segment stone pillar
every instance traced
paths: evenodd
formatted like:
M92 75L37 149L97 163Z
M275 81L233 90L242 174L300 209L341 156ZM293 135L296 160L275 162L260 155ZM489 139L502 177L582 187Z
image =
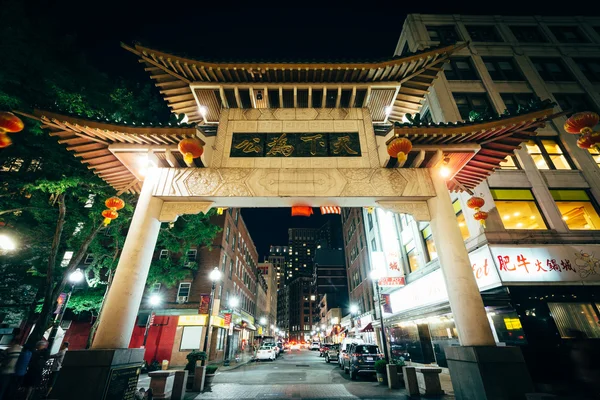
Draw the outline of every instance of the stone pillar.
M430 169L431 175L436 194L436 197L429 199L428 204L431 217L431 228L447 290L450 304L461 345L466 346L495 346L494 340L480 293L472 269L467 251L459 229L452 203L445 181L439 174L438 169Z
M137 315L142 298L149 269L161 224L159 218L163 201L152 196L153 189L158 177L158 170L150 168L145 179L135 210L114 277L101 315L98 329L92 345L92 349L103 349L128 348Z

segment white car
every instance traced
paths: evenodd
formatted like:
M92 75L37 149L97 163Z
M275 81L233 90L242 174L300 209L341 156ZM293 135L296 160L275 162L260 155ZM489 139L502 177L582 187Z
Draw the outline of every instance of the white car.
M309 349L310 350L319 350L320 348L320 342L314 341L310 344Z
M276 358L276 352L274 348L277 346L266 345L262 344L264 345L260 346L257 352L256 357L257 360L269 360L274 361Z
M292 343L290 347L290 351L291 351L295 350L300 351L301 347L299 343Z
M263 346L271 346L275 350L276 356L279 356L280 352L281 349L276 345L278 344L271 342L267 342L269 343L263 343Z

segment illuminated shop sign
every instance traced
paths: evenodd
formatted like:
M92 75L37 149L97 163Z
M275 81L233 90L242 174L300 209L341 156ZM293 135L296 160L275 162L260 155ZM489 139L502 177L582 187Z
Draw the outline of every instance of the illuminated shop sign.
M378 222L380 230L382 247L383 252L372 252L372 264L374 268L381 269L383 277L378 282L380 286L405 286L405 281L400 252L400 248L398 235L398 231L395 218L394 213L378 208L377 213Z

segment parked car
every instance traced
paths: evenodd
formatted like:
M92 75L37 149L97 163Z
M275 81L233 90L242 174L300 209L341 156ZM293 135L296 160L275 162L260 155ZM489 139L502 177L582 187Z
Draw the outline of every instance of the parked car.
M332 361L336 361L338 360L340 344L330 344L324 356L326 362L329 363Z
M321 344L320 349L319 347L320 357L324 357L325 352L327 351L332 344L328 343L326 344Z
M355 380L359 374L374 374L376 373L374 365L376 361L384 358L377 345L373 344L351 344L348 349L348 357L344 358L343 365L344 372L350 375L351 380Z
M309 350L319 350L320 348L320 342L316 341L313 341L309 346Z
M275 346L267 344L262 344L259 348L256 355L256 359L259 360L269 360L274 361L276 358L276 353Z
M298 343L292 343L290 347L290 351L291 351L295 350L300 351L301 347L302 346Z
M281 350L279 346L276 343L272 342L266 342L262 344L265 345L267 345L272 347L276 354L276 356L279 356Z
M339 350L338 363L338 364L342 370L343 369L342 360L348 357L348 346L352 344L363 344L365 343L363 339L359 338L354 338L350 337L352 338L344 338L340 344Z

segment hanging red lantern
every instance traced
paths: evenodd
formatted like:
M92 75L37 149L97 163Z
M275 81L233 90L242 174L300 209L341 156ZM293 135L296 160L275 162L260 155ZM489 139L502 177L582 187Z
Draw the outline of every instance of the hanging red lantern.
M591 135L589 134L583 134L577 141L577 145L578 147L583 149L587 149L591 148L593 144L592 142Z
M598 114L594 112L587 111L583 112L577 113L568 118L564 125L565 131L569 133L575 134L591 132L593 127L597 125L600 118Z
M390 157L397 158L400 163L406 161L408 153L412 150L412 142L405 138L395 138L389 143L387 147L387 151Z
M200 140L193 138L187 138L180 141L178 145L178 149L184 156L184 160L187 165L192 164L193 159L200 157L203 153L203 146Z
M114 210L109 209L102 211L102 215L104 218L104 225L106 226L114 219L118 218L118 212Z
M9 146L12 144L12 140L9 137L9 136L2 132L0 132L0 148L4 148Z
M488 217L488 213L484 211L477 211L474 215L474 219L480 222L483 227L485 228L485 221Z
M120 210L125 207L125 202L121 199L117 197L111 197L105 201L105 206L110 209L114 211Z
M292 209L292 216L302 216L309 217L313 214L313 210L312 207L308 206L293 206Z
M482 197L474 196L473 197L469 198L466 203L469 208L474 209L477 211L486 203Z
M11 133L15 133L20 131L24 129L24 124L21 119L17 117L17 116L10 112L0 112L0 131Z

